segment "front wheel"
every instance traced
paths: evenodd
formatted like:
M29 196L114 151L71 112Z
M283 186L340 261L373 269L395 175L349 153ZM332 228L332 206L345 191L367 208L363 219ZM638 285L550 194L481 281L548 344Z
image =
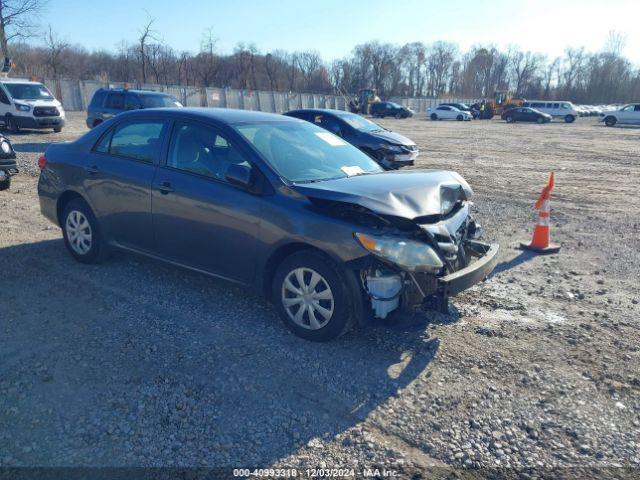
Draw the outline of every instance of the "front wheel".
M404 116L400 113L396 113L398 114L395 114L395 118L398 119L402 119L403 117Z
M455 118L459 121L463 121L464 119L463 115L459 115Z
M54 127L53 129L54 133L60 133L62 131L62 127Z
M566 115L564 119L566 123L571 123L575 121L575 117L572 115Z
M538 117L537 120L536 120L538 124L541 124L545 123L545 122L544 118L540 117Z
M1 181L0 182L0 191L8 190L10 188L11 182L11 178L10 176L6 176L8 177Z
M354 323L354 297L358 292L350 291L344 272L340 266L323 255L312 251L301 251L288 256L278 268L274 277L272 288L272 297L280 316L288 328L299 337L313 341L329 341L347 332Z
M73 257L79 262L89 264L94 263L98 263L104 259L106 252L106 246L102 239L99 223L88 204L83 200L78 198L71 201L65 206L62 217L62 226L64 241L67 248Z
M19 126L17 122L14 117L10 115L6 115L5 118L5 129L10 132L14 133L18 133L20 130Z
M609 116L610 117L606 117L604 122L606 126L610 127L614 126L617 122L617 120L615 117Z
M435 120L434 121L438 119L437 115L434 113L433 112L430 116L431 120Z

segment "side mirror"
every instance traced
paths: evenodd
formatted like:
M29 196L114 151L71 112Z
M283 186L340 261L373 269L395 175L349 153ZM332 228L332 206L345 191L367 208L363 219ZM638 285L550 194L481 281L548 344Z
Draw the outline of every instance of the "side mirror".
M251 168L245 165L237 164L231 164L226 171L225 178L230 184L238 186L245 189L250 189L252 185L252 174Z

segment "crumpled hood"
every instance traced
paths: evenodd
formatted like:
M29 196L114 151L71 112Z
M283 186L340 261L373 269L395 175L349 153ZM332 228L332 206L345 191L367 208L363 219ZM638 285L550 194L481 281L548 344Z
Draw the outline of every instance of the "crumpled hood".
M395 132L384 130L379 130L381 131L369 132L368 134L383 140L392 144L410 146L415 145L415 142L406 137Z
M357 204L378 214L394 216L410 219L424 216L437 215L441 214L440 203L440 186L445 185L460 185L467 200L474 194L466 181L458 173L449 171L421 170L402 171L398 170L374 174L349 177L306 184L293 185L293 189L306 196L319 199Z

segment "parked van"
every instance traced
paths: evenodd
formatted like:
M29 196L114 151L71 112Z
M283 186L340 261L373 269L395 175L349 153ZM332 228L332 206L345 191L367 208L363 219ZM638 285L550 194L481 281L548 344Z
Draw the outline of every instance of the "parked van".
M570 123L580 116L580 111L575 105L567 101L551 101L529 100L523 103L523 107L532 108L555 117L562 117L566 123Z
M60 132L65 124L65 113L61 104L43 84L31 81L5 78L0 81L0 121L3 121L6 129L13 132L18 132L21 128L36 129L52 128L55 132Z

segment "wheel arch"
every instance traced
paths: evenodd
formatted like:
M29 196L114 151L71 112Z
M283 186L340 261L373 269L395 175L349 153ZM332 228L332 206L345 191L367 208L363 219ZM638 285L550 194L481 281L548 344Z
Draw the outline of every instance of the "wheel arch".
M62 215L67 204L71 201L75 199L80 199L84 201L91 209L91 206L87 199L75 190L67 190L58 197L56 204L56 217L60 226L63 226L62 219Z
M284 244L277 247L272 251L265 262L262 270L262 274L258 277L261 283L259 287L266 298L270 298L271 294L271 283L278 267L284 259L293 254L303 251L309 251L323 256L339 264L343 263L341 261L325 251L308 243L296 241Z

